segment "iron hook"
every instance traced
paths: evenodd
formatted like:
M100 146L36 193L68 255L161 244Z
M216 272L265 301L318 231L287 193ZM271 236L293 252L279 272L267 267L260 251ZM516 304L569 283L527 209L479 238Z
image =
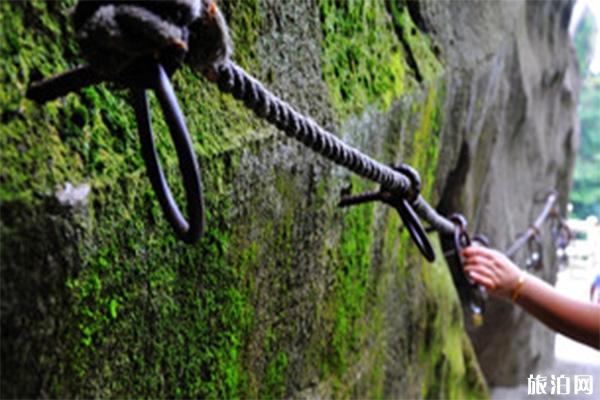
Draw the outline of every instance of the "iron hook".
M435 253L425 230L413 208L407 198L382 189L377 192L368 192L353 196L343 196L338 206L343 207L360 204L372 201L381 201L395 208L407 229L412 240L424 257L430 262L435 261ZM418 175L413 169L405 165L395 168L395 169L409 176L412 184L412 188L411 197L417 197L421 184Z

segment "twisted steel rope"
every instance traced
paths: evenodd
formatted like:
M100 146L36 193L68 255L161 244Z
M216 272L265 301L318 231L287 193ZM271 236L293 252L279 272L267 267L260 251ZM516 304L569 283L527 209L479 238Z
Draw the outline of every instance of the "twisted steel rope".
M388 166L377 161L344 142L320 126L313 120L303 115L264 87L258 80L251 76L239 66L228 60L215 68L217 85L221 91L232 94L235 98L241 101L259 117L274 125L288 136L297 140L321 155L363 177L380 184L383 190L391 192L401 196L414 199L411 203L417 213L433 227L443 234L453 234L455 227L453 222L437 213L415 189L411 182L410 178Z

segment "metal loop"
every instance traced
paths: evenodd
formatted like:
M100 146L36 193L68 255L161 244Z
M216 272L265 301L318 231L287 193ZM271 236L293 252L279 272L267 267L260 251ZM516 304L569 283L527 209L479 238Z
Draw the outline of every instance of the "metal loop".
M420 176L417 170L407 164L403 163L395 167L392 168L406 176L409 180L411 184L408 193L407 191L407 196L412 203L420 194L422 185Z
M539 231L536 230L534 234L529 238L527 245L529 253L529 256L526 263L526 268L529 269L539 270L543 269L544 264L543 261L543 243Z
M406 198L397 196L390 192L384 191L366 192L362 194L351 196L343 196L339 204L340 207L345 207L373 201L381 201L395 208L398 212L402 220L404 225L408 230L412 240L424 257L432 263L435 259L435 253L432 247L426 232L410 203Z
M462 258L459 253L466 247L470 246L471 242L470 238L466 229L467 227L467 220L463 215L455 213L448 218L453 222L454 222L456 227L454 233L454 245L457 253L462 263Z
M195 243L202 233L204 222L204 210L201 180L198 166L184 118L178 104L170 81L161 65L157 64L150 68L153 72L149 82L157 97L174 143L179 161L179 168L181 173L186 195L189 222L185 220L173 197L160 164L154 142L151 120L145 88L133 88L133 105L135 110L143 157L145 162L148 175L156 195L168 221L179 238L186 243Z
M435 259L435 254L426 232L412 207L407 199L402 198L394 202L395 209L397 209L404 224L408 230L411 237L414 243L418 248L421 253L428 261L433 262Z
M482 286L476 284L464 274L462 270L459 279L464 280L465 284L458 284L459 291L463 286L466 290L461 295L465 300L472 314L473 322L478 326L481 322L481 317L485 312L487 296L487 290ZM487 246L488 240L484 235L477 235L472 241L467 231L467 220L463 215L456 213L448 217L455 225L455 229L453 237L456 259L462 267L464 264L464 260L462 256L462 250L472 244L473 241Z
M551 235L556 247L562 250L566 249L572 237L572 234L566 222L562 219L558 213L553 216L551 228Z
M488 237L486 235L482 234L477 234L472 238L472 242L477 243L485 247L490 247L490 241Z

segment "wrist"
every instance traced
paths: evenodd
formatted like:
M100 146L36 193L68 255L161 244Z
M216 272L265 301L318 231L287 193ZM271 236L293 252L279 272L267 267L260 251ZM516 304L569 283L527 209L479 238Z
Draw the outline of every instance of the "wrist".
M514 304L517 301L521 294L526 279L527 273L525 270L521 270L517 281L514 287L511 292L511 300Z

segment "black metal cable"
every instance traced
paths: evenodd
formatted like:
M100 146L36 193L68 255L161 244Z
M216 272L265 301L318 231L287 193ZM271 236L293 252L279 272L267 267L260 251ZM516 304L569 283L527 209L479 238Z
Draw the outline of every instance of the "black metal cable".
M514 242L504 253L510 258L514 257L517 252L534 236L538 234L543 224L552 214L553 210L555 210L556 204L558 197L557 193L553 191L548 196L544 207L542 211L535 220L533 224L521 235Z
M409 179L391 168L370 158L356 149L346 144L329 132L320 127L317 123L301 114L269 91L260 83L240 67L231 62L220 65L217 71L218 75L217 82L221 91L232 94L235 98L242 101L260 117L270 122L291 137L303 143L310 148L334 162L347 168L359 175L379 183L387 190L404 194L408 192L410 185Z

